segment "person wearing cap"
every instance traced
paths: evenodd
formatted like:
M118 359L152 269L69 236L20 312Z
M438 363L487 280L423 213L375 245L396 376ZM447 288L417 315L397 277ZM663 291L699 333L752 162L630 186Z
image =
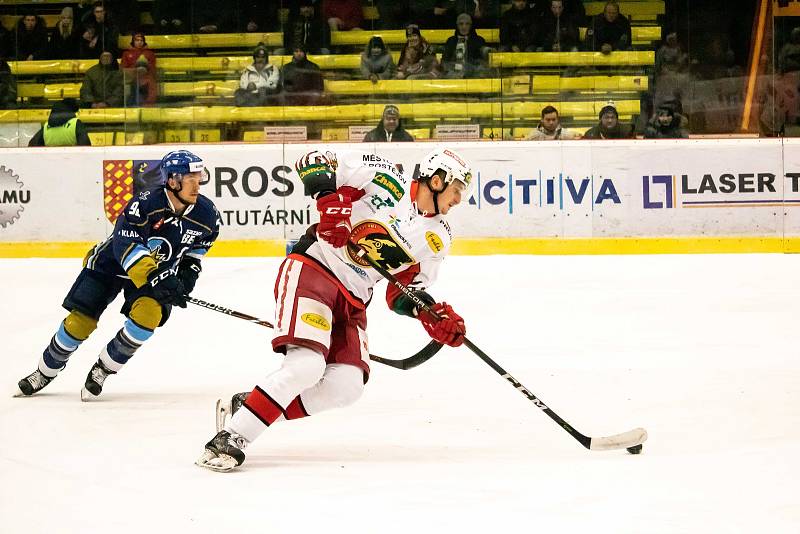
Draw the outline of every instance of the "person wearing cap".
M268 55L267 48L262 42L255 47L253 54L253 63L246 68L240 78L239 89L234 93L236 106L261 106L273 103L274 95L280 91L280 72L278 68L268 63Z
M472 25L472 16L462 12L456 19L456 29L453 36L449 37L445 44L442 60L446 78L474 78L481 77L485 72L487 66L485 53L488 49L484 38L478 35Z
M571 140L577 137L575 133L568 129L562 127L560 123L560 119L558 111L554 106L548 105L541 110L541 120L537 128L526 138L529 140L543 141L550 140Z
M582 139L624 139L633 137L633 132L631 128L620 124L618 112L613 105L608 105L603 107L599 114L599 123L585 132Z
M152 105L156 103L158 86L156 79L156 57L154 51L148 48L144 32L135 31L131 39L131 48L124 51L121 60L121 64L125 77L126 82L130 88L128 102L130 106Z
M117 60L111 51L104 51L100 56L98 64L88 69L80 89L81 107L101 108L112 107L122 107L124 99L124 79Z
M284 100L285 105L318 105L323 96L324 88L324 81L319 66L307 58L306 50L302 44L294 47L292 61L284 65L281 71L281 79L283 80Z
M364 137L363 142L413 142L414 138L402 127L400 117L399 108L393 104L385 105L381 120L376 128L368 132Z
M654 115L648 123L644 133L644 138L649 139L689 138L688 131L683 127L684 117L675 110L676 104L672 102L665 102L660 105Z
M441 77L441 67L435 53L430 45L421 35L419 25L412 24L407 26L406 31L407 42L401 50L397 68L396 79L432 79Z
M28 146L92 146L86 127L76 116L79 107L76 99L68 98L53 104L47 123L43 124L41 129L35 133L29 142Z

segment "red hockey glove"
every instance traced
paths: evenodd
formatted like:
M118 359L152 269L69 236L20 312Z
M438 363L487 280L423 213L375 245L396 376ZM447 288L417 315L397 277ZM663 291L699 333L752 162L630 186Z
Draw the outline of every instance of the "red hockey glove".
M351 232L350 217L352 213L352 202L358 200L364 195L364 191L350 187L342 187L334 193L329 194L317 200L317 208L320 213L320 222L317 228L317 232L320 238L337 248L344 246L348 242Z
M449 304L444 302L431 305L431 309L440 317L438 319L423 309L419 311L418 318L431 338L440 343L455 347L460 346L466 333L465 325L463 320L453 309Z

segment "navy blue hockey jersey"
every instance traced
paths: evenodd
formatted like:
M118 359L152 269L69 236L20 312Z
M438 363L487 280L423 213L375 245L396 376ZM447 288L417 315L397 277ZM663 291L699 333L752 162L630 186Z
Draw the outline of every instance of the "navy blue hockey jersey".
M108 274L127 278L131 268L147 255L153 257L159 270L165 268L176 269L184 255L200 259L206 254L218 236L220 223L219 213L211 200L202 195L198 196L196 204L188 206L182 215L177 216L164 188L159 188L144 191L130 201L116 222L114 230L106 240L94 246L86 257L86 267Z

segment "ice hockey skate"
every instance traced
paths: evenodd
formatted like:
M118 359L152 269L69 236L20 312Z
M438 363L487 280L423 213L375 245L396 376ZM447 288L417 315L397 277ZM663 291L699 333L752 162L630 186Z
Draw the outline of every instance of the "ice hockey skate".
M210 441L205 446L205 451L195 463L199 466L212 470L222 472L230 471L243 463L245 459L244 449L248 443L245 438L237 434L222 430Z
M44 375L38 369L18 382L18 390L14 395L14 397L19 397L30 396L38 392L50 383L54 378L48 377Z
M85 384L81 391L81 400L85 402L95 400L101 394L104 382L109 375L116 374L115 372L108 369L98 360L93 366L87 376Z
M249 392L241 392L233 395L229 401L223 401L223 399L218 399L216 402L216 431L221 432L224 428L225 423L228 417L233 416L243 404Z

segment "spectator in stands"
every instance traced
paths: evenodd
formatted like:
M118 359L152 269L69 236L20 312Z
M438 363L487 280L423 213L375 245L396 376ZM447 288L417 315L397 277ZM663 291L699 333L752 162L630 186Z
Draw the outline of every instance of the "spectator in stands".
M92 58L99 58L104 51L110 51L116 57L118 54L118 44L119 30L105 9L103 2L97 1L94 2L92 11L85 22L83 28L81 44L81 58L87 59Z
M502 16L500 20L499 52L531 52L536 50L537 19L534 16L534 12L529 6L527 0L513 0L511 6Z
M426 40L421 35L419 26L415 25L409 25L406 29L407 42L403 47L399 58L396 76L399 79L433 79L441 76L441 67L433 50Z
M239 7L239 18L238 31L249 32L271 32L276 31L280 28L279 11L281 4L281 0L240 0Z
M140 19L141 13L139 0L104 0L104 6L114 21L118 29L121 34L128 34L140 27Z
M449 37L445 44L442 60L447 78L475 78L483 76L487 73L487 66L486 55L488 50L485 40L477 34L473 27L470 15L463 13L457 16L456 23L457 27L453 36Z
M684 72L688 66L688 56L682 49L678 39L677 33L672 32L667 35L664 43L657 51L655 57L655 75L657 77L663 74Z
M380 79L391 79L395 76L396 67L393 59L380 36L373 36L368 42L363 53L361 55L361 72L364 78L376 83Z
M604 12L594 17L586 35L586 49L593 51L600 51L607 54L613 51L619 51L630 50L632 45L631 27L627 18L620 15L619 6L615 0L609 0L604 7Z
M657 110L655 114L648 123L644 133L644 138L651 139L678 138L688 138L688 132L683 126L685 121L682 115L676 111L674 102L664 102Z
M323 12L331 31L337 31L360 30L363 23L363 8L360 0L323 0Z
M576 21L571 16L564 13L564 9L563 0L550 0L550 9L541 22L541 47L537 50L541 51L564 52L573 52L578 51L578 46L580 41L579 34L579 30Z
M301 44L294 49L291 61L282 68L281 75L284 92L284 101L286 105L318 105L323 102L324 82L319 66L308 59L305 50Z
M279 69L273 65L268 63L268 55L267 48L262 42L255 47L253 54L253 63L245 69L241 76L239 86L235 93L235 102L237 106L261 106L276 103L276 96L279 92L281 86Z
M0 57L5 58L11 58L15 57L15 49L13 40L14 38L14 33L5 28L4 24L0 24Z
M451 27L453 18L462 13L468 14L471 18L475 27L496 27L500 16L499 3L494 0L436 0L432 2L416 2L420 21L426 28L439 29Z
M40 17L34 14L24 14L17 23L14 39L16 51L16 59L19 61L44 59L47 53L48 39L47 30L44 20Z
M385 106L381 119L376 128L368 132L364 137L363 142L411 142L415 139L402 127L399 110L397 106L390 104Z
M48 120L36 134L30 140L28 146L91 146L86 127L76 116L79 107L75 99L67 98L62 101L54 102Z
M144 32L134 32L131 41L131 48L124 51L121 60L122 68L125 76L126 84L129 88L128 95L128 105L136 107L141 106L149 106L155 104L157 100L158 87L156 77L156 57L154 51L148 48Z
M118 62L111 51L104 51L100 56L98 64L88 69L83 83L80 90L81 107L97 108L116 107L122 106L124 99L124 84L123 75Z
M0 58L0 109L13 109L17 107L17 84L15 76L11 72L10 66L5 59Z
M298 13L290 13L289 20L285 27L284 36L284 45L289 49L293 49L298 46L303 46L308 53L324 55L329 54L330 42L330 29L328 25L323 19L320 12L315 6L312 0L299 0Z
M555 107L548 105L541 110L541 121L537 127L528 137L529 140L543 141L544 140L568 140L577 138L574 132L562 127L560 123L560 118L557 110Z
M612 105L607 105L600 110L599 119L599 123L585 132L582 139L621 139L632 138L634 133L631 127L622 125L619 121L619 116L616 108Z
M72 7L64 7L61 12L60 16L50 40L48 52L48 59L76 59L80 57L80 42L81 38L80 33L74 19L74 12Z
M153 18L156 33L161 34L178 34L189 33L188 27L186 21L188 17L188 11L187 6L184 0L154 0L151 14Z
M217 0L191 0L190 18L191 26L193 33L200 33L204 34L217 33L225 33L231 31L234 26L234 6L230 6L230 2L220 2Z
M585 8L583 4L583 0L563 0L563 15L570 17L574 21L577 26L585 26L590 22L587 18ZM551 5L550 0L536 0L530 2L536 19L540 20L546 16L551 12Z
M383 30L392 30L406 26L413 18L411 6L412 2L408 0L375 0L374 5L378 8L379 17L377 21L377 28ZM420 2L413 2L414 5Z
M778 57L778 67L781 73L795 72L800 71L800 27L796 27L791 30L790 40L781 47ZM658 62L658 54L656 58Z

